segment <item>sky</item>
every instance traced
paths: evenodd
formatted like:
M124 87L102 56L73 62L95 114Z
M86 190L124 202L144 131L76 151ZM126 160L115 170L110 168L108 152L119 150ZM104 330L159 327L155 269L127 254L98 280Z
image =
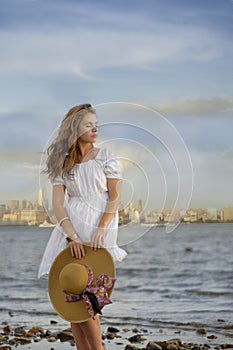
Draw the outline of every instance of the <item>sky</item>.
M232 43L233 25L233 0L160 0L130 1L28 0L0 0L0 110L1 132L0 177L1 183L0 202L4 203L12 199L36 199L40 183L39 169L43 150L69 108L80 103L89 102L96 107L100 125L99 145L108 144L121 160L124 172L124 202L141 199L145 204L148 200L148 208L168 208L174 205L205 208L211 206L221 209L226 205L233 206L233 75L233 47Z

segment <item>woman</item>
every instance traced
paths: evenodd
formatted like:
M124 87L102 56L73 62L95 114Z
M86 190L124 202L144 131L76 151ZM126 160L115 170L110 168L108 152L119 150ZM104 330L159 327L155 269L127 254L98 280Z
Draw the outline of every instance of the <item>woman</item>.
M56 140L48 147L47 172L53 186L52 200L54 213L58 222L52 233L44 253L39 270L38 276L40 277L49 273L51 265L58 254L69 245L72 256L79 259L85 256L85 243L90 242L93 250L104 247L110 252L115 261L120 261L126 256L126 252L117 246L118 211L117 211L120 199L120 193L121 171L120 166L116 158L108 148L98 148L94 147L98 134L98 126L95 109L89 104L84 104L70 109L62 122ZM71 327L78 350L98 350L103 349L101 337L101 331L99 318L97 314L94 319L90 319L82 323L71 323ZM66 192L68 196L68 203L64 206Z

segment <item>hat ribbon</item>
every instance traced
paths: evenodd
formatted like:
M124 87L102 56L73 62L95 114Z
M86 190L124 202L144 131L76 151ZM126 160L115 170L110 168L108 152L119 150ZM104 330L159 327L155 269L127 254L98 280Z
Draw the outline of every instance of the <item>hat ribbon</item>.
M66 295L66 302L74 302L78 301L82 299L85 301L87 308L90 317L94 318L94 312L102 314L101 310L104 306L113 303L108 296L108 291L114 286L116 279L111 277L106 274L100 274L96 279L94 283L93 278L93 273L92 269L88 266L84 265L86 267L88 274L88 280L87 285L82 294L74 294L64 291Z

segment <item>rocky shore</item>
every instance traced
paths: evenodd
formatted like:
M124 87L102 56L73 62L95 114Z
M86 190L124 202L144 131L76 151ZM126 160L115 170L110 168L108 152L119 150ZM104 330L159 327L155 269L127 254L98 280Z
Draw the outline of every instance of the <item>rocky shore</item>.
M204 340L203 344L187 343L182 342L181 339L177 338L165 340L148 340L148 330L135 328L131 329L120 329L113 327L108 327L102 335L103 341L110 349L139 350L204 350L215 349L217 350L233 348L233 343L210 344L207 342L218 337L214 335L205 336ZM40 327L33 327L29 328L20 326L20 327L13 328L8 324L2 328L0 335L0 350L10 350L15 347L22 346L26 346L31 349L36 347L36 343L43 343L43 347L41 349L55 350L58 346L58 344L65 343L69 346L75 346L74 340L70 328L55 332L53 331L46 330ZM206 335L205 329L198 329L196 333ZM51 324L56 323L56 321L51 321Z

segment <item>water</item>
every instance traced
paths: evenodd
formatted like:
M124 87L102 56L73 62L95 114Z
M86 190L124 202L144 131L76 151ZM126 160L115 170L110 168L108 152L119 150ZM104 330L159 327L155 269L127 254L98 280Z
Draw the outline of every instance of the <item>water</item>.
M118 326L124 328L141 327L156 335L156 339L174 337L175 332L185 341L197 341L196 328L206 328L209 334L214 334L218 336L218 342L229 342L233 336L233 321L232 317L233 295L233 256L232 252L233 242L233 224L195 224L191 225L180 225L172 234L166 235L164 228L155 228L145 231L145 227L131 226L119 229L119 242L132 241L123 247L129 253L125 261L117 265L117 281L115 289L112 295L113 304L103 309L102 324ZM23 325L30 326L41 326L47 328L58 327L50 325L50 320L57 320L60 327L67 327L68 323L57 316L50 303L47 293L47 280L37 280L37 270L42 254L52 228L22 227L0 227L0 262L1 266L0 281L0 308L1 322L7 322L13 326ZM133 237L139 237L143 231L143 237L134 241Z

